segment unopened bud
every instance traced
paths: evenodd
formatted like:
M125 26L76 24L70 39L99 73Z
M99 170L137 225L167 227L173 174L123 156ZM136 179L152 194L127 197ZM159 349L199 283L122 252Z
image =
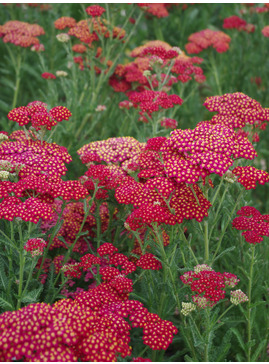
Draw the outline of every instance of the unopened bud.
M181 312L184 316L188 316L192 311L196 310L196 306L193 303L189 302L182 302L182 307Z
M57 72L56 70L56 76L59 77L64 77L68 76L68 73L62 70L58 70Z
M61 33L57 35L56 36L57 40L60 42L66 43L67 42L70 40L70 36L66 33Z

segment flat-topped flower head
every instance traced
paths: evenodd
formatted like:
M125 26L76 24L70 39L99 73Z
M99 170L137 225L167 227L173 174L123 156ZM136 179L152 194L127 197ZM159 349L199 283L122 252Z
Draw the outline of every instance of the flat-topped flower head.
M269 182L269 173L251 166L238 166L232 170L233 175L238 176L238 177L237 181L244 186L246 190L254 189L256 188L256 184L257 182L262 185Z
M162 265L160 261L156 259L156 257L151 253L147 253L143 255L137 260L136 264L137 266L143 268L141 269L157 270L162 269Z
M93 17L100 17L106 10L102 7L99 5L92 5L90 6L85 9L87 14Z
M54 23L55 28L61 30L62 30L66 28L71 28L75 26L76 24L76 20L74 18L70 17L59 17Z
M201 52L205 49L212 46L219 53L226 52L229 48L229 44L231 39L228 35L221 31L215 31L210 29L206 29L199 32L193 33L188 39L189 43L187 43L185 47L188 53L192 54L193 53L197 54Z
M46 33L43 28L37 24L30 24L26 22L22 22L17 20L12 20L7 22L1 26L0 36L3 39L4 43L11 43L15 45L20 47L27 48L40 43L39 39L37 37Z
M65 148L60 146L55 143L48 143L44 141L28 139L23 131L18 131L11 134L9 139L0 144L0 159L6 160L17 165L21 165L22 167L19 173L21 178L33 174L46 174L50 176L58 176L66 174L67 169L64 163L70 163L72 159Z
M242 235L248 243L252 244L261 243L263 240L263 236L269 236L269 215L262 215L258 210L253 207L249 206L244 206L236 213L241 216L239 216L234 219L232 223L233 228L239 230L243 230Z
M194 303L200 308L213 307L216 303L225 298L225 287L234 287L239 281L236 275L229 273L225 273L215 272L210 266L208 270L189 271L183 274L180 278L184 284L189 285L192 291L197 293L192 297Z
M136 157L140 152L144 144L139 142L132 137L117 137L113 138L110 138L106 140L97 141L89 143L80 148L77 153L78 153L83 163L98 162L105 161L106 163L110 163L119 165L124 162Z
M63 120L68 120L72 115L70 111L66 107L62 106L57 106L48 111L47 106L45 103L38 101L33 101L26 106L22 106L14 109L9 112L7 116L9 120L16 121L21 127L30 123L36 130L40 130L41 127L44 127L49 130L59 122ZM46 76L43 77L47 78L47 74ZM51 76L48 77L51 78Z
M257 154L252 145L246 138L236 134L233 130L228 127L219 124L213 125L206 122L200 122L195 129L184 129L186 130L177 129L170 133L170 137L162 144L161 149L165 169L168 176L175 179L178 183L183 182L191 184L197 182L200 178L204 178L212 172L221 176L233 165L233 158L240 158L253 159Z
M230 300L232 304L237 305L248 301L248 299L247 295L240 290L234 290L236 291L231 291L231 296Z
M205 102L204 105L208 110L214 112L219 113L211 118L210 123L215 124L222 124L229 127L236 128L241 128L248 124L253 125L259 121L261 122L269 120L269 112L267 108L263 108L259 102L244 94L240 92L234 93L228 93L221 96L216 96L208 97Z
M47 243L44 239L40 238L32 238L34 239L29 239L24 246L24 248L26 251L31 253L32 257L37 256L39 256L43 254L44 249L47 245Z

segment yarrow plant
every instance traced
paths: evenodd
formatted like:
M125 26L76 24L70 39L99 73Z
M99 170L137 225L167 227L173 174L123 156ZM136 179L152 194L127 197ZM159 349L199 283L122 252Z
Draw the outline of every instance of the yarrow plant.
M267 73L266 47L268 4L123 4L0 4L1 95L0 170L0 360L5 361L50 361L89 362L112 361L143 362L172 361L185 362L266 361L268 356L268 299L267 266L269 226L267 195L268 183L267 123L269 119Z

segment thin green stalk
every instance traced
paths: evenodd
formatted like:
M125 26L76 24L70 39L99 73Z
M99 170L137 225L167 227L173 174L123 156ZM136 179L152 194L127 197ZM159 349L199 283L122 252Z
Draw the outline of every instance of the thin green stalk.
M208 220L207 217L204 221L204 242L205 252L204 259L206 263L209 259L209 247L208 230Z
M205 309L206 321L206 334L205 343L204 358L204 362L209 362L209 338L211 330L210 320L209 309L207 308Z
M215 214L215 219L213 223L212 222L211 227L209 235L209 240L210 240L216 224L218 220L219 213L221 208L227 192L229 187L229 183L227 183L219 204L217 210ZM215 199L216 194L215 194L213 199L214 201ZM212 207L213 205L213 201L212 202Z
M25 252L23 246L23 238L21 224L19 224L19 234L20 240L19 259L19 278L18 289L18 293L17 310L21 308L22 290L23 284L23 280L25 261Z
M218 71L216 65L215 58L213 54L211 54L209 58L213 73L216 83L218 91L218 94L221 95L223 94L222 91L220 84L219 76Z
M164 282L166 282L167 276L167 272L170 277L170 279L173 289L173 295L175 299L178 309L180 308L180 304L178 296L178 294L174 279L173 275L164 247L163 242L161 238L156 224L153 225L154 231L154 233L157 239L158 244L160 248L162 256L162 259L164 263Z
M233 308L234 305L231 304L219 317L215 320L213 324L211 324L210 329L210 330L213 329L217 322L219 322L224 315L226 315L227 312L232 308Z
M248 339L247 342L249 343L251 342L252 334L251 312L251 299L252 287L253 273L253 269L255 258L255 245L252 245L251 247L252 251L251 258L250 270L248 288L248 300L247 319L247 335ZM250 362L251 362L251 346L249 346L247 350L247 361Z
M221 245L222 240L230 223L234 212L237 207L237 206L240 201L244 191L242 188L241 190L236 201L228 219L223 231L222 232L221 236L220 236L216 250L212 259L210 265L212 265L216 257Z
M184 233L184 231L182 227L180 226L179 228L181 232L181 237L182 235L183 239L187 245L188 248L197 266L199 263L193 251L189 242Z

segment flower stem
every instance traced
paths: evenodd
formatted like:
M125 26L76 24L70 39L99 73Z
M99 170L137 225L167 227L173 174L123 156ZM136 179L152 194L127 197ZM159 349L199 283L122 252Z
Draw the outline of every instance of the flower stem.
M251 247L252 251L251 258L250 271L249 275L248 292L248 299L247 318L247 331L248 339L247 341L250 345L252 335L252 331L251 312L251 301L252 285L253 273L253 269L255 258L255 245L252 245ZM251 347L249 344L247 351L247 361L250 362L251 362Z

